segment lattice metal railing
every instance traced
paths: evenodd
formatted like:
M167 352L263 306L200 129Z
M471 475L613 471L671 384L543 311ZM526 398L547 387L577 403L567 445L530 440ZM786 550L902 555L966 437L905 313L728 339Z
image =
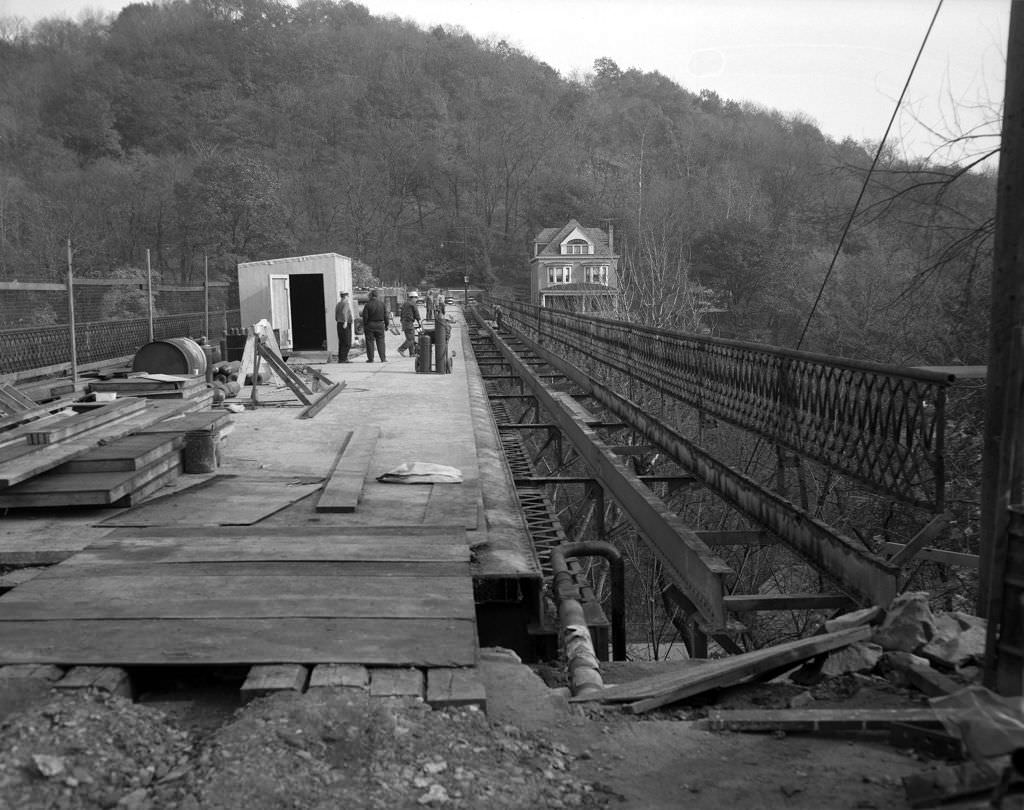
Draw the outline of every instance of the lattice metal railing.
M500 301L507 323L594 379L635 402L643 402L664 417L681 404L726 421L856 479L875 490L927 509L942 510L944 503L944 419L949 376L936 372L880 365L639 326L625 321L559 312L515 301Z
M13 373L70 363L71 355L69 330L66 325L50 326L0 331L0 373ZM78 323L75 329L77 361L83 364L130 356L149 341L148 318L118 320L99 323ZM204 312L160 316L154 319L154 340L188 336L197 338L204 333L206 316ZM225 324L236 327L240 325L238 310L210 313L210 324Z

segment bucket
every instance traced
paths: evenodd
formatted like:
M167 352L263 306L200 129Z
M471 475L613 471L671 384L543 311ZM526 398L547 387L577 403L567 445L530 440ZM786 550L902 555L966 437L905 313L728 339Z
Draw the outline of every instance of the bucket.
M185 474L198 474L215 472L218 465L217 442L218 436L214 431L208 430L186 431L183 453L182 468Z
M138 350L133 361L133 371L183 375L204 375L207 367L206 355L198 343L187 337L155 341L147 344Z

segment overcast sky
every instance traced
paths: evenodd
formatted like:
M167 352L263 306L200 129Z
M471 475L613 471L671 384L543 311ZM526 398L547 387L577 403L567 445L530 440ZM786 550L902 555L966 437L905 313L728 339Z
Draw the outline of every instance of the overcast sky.
M476 37L503 39L566 75L591 71L595 59L608 56L621 67L661 72L694 93L707 87L726 99L749 101L787 113L806 115L831 137L876 141L881 138L939 0L361 0L375 16L395 15L428 27L439 24L458 25ZM906 98L910 111L901 115L894 133L916 154L925 154L937 138L914 126L914 117L941 135L965 131L989 121L988 130L997 134L1002 97L1010 0L945 0ZM77 17L83 10L116 11L128 3L117 0L0 0L0 16L19 16L31 22L43 16Z

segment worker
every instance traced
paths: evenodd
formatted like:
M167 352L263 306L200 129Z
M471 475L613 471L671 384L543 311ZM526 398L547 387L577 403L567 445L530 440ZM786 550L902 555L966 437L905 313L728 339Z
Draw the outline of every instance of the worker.
M379 299L377 289L369 291L369 298L364 306L361 314L366 342L367 362L373 364L375 345L379 355L381 363L386 363L385 332L388 315L384 302Z
M418 308L418 292L414 290L408 294L406 302L402 305L399 315L401 326L405 339L398 351L401 356L405 356L407 350L412 357L416 354L416 327L421 326L421 321Z
M349 301L349 293L342 290L339 294L339 300L335 308L335 318L337 327L338 345L338 363L349 363L348 355L351 348L352 336L353 313Z

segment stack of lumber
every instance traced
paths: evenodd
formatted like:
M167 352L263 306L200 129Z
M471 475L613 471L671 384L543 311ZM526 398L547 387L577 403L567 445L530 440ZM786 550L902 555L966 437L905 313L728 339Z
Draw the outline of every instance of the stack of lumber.
M200 400L208 396L212 403L212 393L208 388L204 377L190 375L152 374L144 372L134 372L122 377L91 382L89 388L95 394L114 394L121 396L152 398L187 399Z
M67 506L126 506L137 502L174 479L181 471L186 428L154 435L139 435L168 418L197 409L197 403L191 399L153 400L130 397L107 402L61 402L35 408L7 417L0 417L0 508L21 508Z
M13 385L9 383L0 383L0 414L17 414L36 407L36 402L32 399L20 391Z

